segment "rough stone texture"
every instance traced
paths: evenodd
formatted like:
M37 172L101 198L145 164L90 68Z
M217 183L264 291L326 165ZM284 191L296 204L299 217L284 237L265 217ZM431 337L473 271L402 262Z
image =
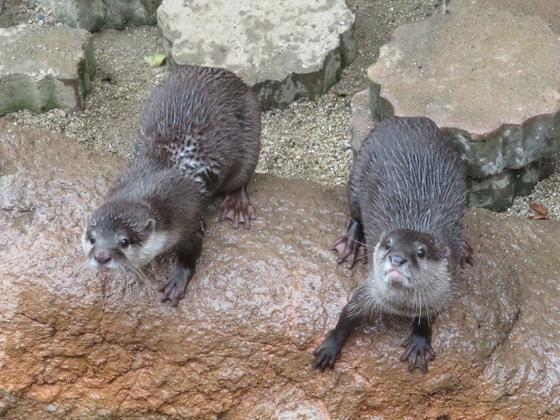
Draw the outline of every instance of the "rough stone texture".
M359 150L363 141L374 128L374 124L370 107L369 106L369 92L367 89L354 95L351 101L351 118L350 123L351 143L354 159Z
M451 139L463 152L469 168L469 176L477 182L492 186L497 198L488 207L501 210L510 206L514 195L522 192L516 190L514 180L521 177L538 179L546 175L547 163L541 161L560 149L560 40L540 17L512 13L487 6L488 2L453 1L450 15L435 15L420 23L402 26L397 29L391 42L382 47L378 61L369 68L370 90L370 104L374 118L378 119L390 115L408 116L423 115L432 119L447 132ZM533 177L536 168L543 168L542 172ZM526 177L524 171L530 171L532 175Z
M480 179L469 177L468 182L468 202L471 207L487 208L502 211L506 209L516 195L526 195L530 193L538 181L554 173L554 166L551 159L545 158L519 169L505 171L499 174ZM355 95L352 99L352 113L350 125L352 150L355 157L359 150L363 141L375 125L369 103L368 89Z
M163 280L169 265L165 259L154 266L141 283L121 287L125 279L97 277L83 266L79 240L85 213L96 203L120 164L114 157L88 152L70 140L35 130L21 130L0 121L0 330L0 414L8 418L72 418L98 416L188 417L257 418L291 418L298 415L325 418L356 418L378 415L389 417L479 417L486 416L558 418L560 378L559 351L560 294L559 223L535 222L479 211L468 216L468 237L475 250L476 265L459 276L452 310L446 311L435 326L434 347L439 355L428 375L409 374L397 359L401 339L407 334L408 321L384 318L352 336L334 372L321 375L310 370L310 353L336 321L338 312L363 274L364 266L352 272L336 267L335 257L326 250L328 243L345 228L346 214L343 189L260 177L250 187L259 218L249 232L215 224L215 214L210 215L203 257L186 297L176 309L159 303L154 287Z
M257 92L261 103L265 108L286 104L300 97L315 97L327 91L339 78L342 67L352 61L354 52L352 37L353 15L343 0L317 0L302 2L298 0L284 0L280 2L253 0L242 0L235 2L224 0L194 0L187 3L181 0L164 0L157 13L159 26L162 30L168 55L172 63L208 65L228 68L237 74Z
M483 7L492 7L509 11L517 15L535 15L540 17L546 21L554 32L560 33L560 2L547 0L533 0L529 1L523 0L467 0L473 3L478 3ZM452 0L454 2L467 1L465 0Z
M157 23L156 13L157 9L161 3L161 0L46 0L36 0L37 3L49 7L52 11L58 20L72 27L77 27L86 29L89 31L96 31L110 28L117 29L121 29L128 26L153 25Z
M95 62L90 37L87 31L79 29L43 28L21 25L13 28L0 28L0 115L23 109L29 109L37 112L55 108L71 109L81 106L83 99L89 90L91 81L95 72Z

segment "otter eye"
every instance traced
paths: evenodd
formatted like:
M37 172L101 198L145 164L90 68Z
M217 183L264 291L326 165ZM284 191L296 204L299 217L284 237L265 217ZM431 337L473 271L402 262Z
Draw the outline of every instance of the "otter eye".
M120 246L123 248L129 247L130 243L129 239L125 238L124 238L120 240Z
M385 243L385 249L389 250L390 249L392 245L392 242L389 238Z
M91 245L94 245L96 241L94 240L96 239L91 236L89 236L88 239Z
M417 257L422 258L424 258L426 255L426 250L423 248L418 248L416 252Z

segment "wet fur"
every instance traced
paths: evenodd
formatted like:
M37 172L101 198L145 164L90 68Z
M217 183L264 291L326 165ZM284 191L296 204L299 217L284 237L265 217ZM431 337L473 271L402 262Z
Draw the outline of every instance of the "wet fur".
M256 166L260 150L260 110L254 95L245 83L231 72L217 68L186 66L172 73L167 80L156 88L148 100L142 115L137 155L163 163L170 167L174 167L193 180L200 192L206 195L212 195L218 192L231 192L246 184Z
M203 210L214 195L234 191L245 185L254 171L260 151L260 112L256 99L248 87L233 73L222 69L192 66L185 66L174 71L154 89L147 101L141 117L134 158L130 165L117 179L100 207L92 214L83 239L84 250L90 259L95 247L88 242L91 236L105 237L107 244L113 243L113 261L135 271L169 248L177 247L181 259L194 270L194 264L200 253L202 233L201 216ZM131 237L131 245L125 249L118 249L119 236ZM150 231L144 226L151 218L155 222Z
M385 312L411 316L426 316L430 318L446 304L450 296L452 276L462 258L464 213L465 203L465 168L458 153L452 149L435 124L427 118L400 118L396 117L382 121L364 142L353 167L348 189L348 195L352 217L362 221L373 267L364 283L359 287L351 301L350 309L354 313L370 314L376 312ZM390 294L383 287L382 261L378 244L383 234L401 229L427 234L429 250L440 253L419 269L413 277L413 294Z

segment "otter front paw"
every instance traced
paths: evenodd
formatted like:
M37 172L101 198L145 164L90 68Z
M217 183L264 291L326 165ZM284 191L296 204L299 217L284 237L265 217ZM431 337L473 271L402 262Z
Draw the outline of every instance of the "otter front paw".
M428 373L428 362L435 360L436 354L433 350L427 338L416 334L412 334L403 342L402 346L406 348L400 357L401 362L408 362L408 371L411 372L416 368L420 369L422 373Z
M161 287L159 291L161 292L161 302L170 301L173 306L177 306L179 300L183 299L186 293L187 286L194 274L194 271L190 269L177 266L170 275L166 284Z
M326 338L321 344L313 353L314 357L312 364L313 368L322 372L327 368L333 369L335 364L336 360L340 354L342 346L337 343L333 338Z

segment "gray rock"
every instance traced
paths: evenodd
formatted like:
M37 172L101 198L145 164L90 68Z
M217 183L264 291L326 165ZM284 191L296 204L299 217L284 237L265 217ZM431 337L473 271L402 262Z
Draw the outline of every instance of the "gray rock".
M339 78L342 67L353 59L354 50L352 35L354 17L343 0L316 0L312 2L303 2L299 0L286 0L279 2L252 0L242 0L234 2L227 0L194 0L187 2L180 0L164 0L158 11L158 23L162 31L170 63L179 65L190 64L224 67L234 72L255 89L264 108L286 104L300 97L312 98L327 91Z
M482 183L480 191L502 191L495 197L477 198L471 201L496 209L503 209L510 206L514 195L528 192L531 183L542 175L522 176L530 184L505 185L519 179L518 172L530 165L538 165L560 148L560 40L540 17L512 13L487 6L489 2L456 2L448 15L435 15L422 22L401 26L396 30L392 41L381 48L379 60L367 70L370 81L370 104L373 117L377 119L392 115L407 116L423 115L433 119L462 151L468 164L468 174L475 185L478 179Z
M83 99L89 90L91 81L95 72L95 62L89 32L79 29L68 29L56 27L43 28L23 25L9 28L0 28L0 54L2 58L0 66L0 115L23 109L29 109L37 112L55 108L72 109L81 106Z
M363 141L374 127L374 123L369 103L369 92L367 89L354 95L351 101L351 118L350 122L351 142L354 159Z
M560 5L557 1L543 0L533 0L529 1L525 0L468 0L477 3L483 7L493 7L497 9L503 9L511 12L517 15L537 15L546 20L553 31L560 34ZM457 4L464 0L455 0L449 5L452 11Z
M468 202L471 207L477 207L486 208L497 211L505 211L511 206L513 199L517 196L530 194L537 182L551 175L555 171L551 161L548 157L535 160L519 169L506 169L497 174L478 178L471 175L476 172L477 165L468 158L474 156L468 154L462 146L464 139L452 133L450 140L458 143L458 148L462 151L463 157L468 163L469 172L468 185ZM355 95L352 99L352 113L350 126L352 147L354 158L363 141L374 126L373 118L367 89ZM376 98L381 105L376 108L387 106L387 102L377 96ZM480 143L480 146L489 146L485 143Z
M336 265L336 257L326 250L333 238L345 230L348 215L344 188L258 176L249 188L259 216L249 230L235 230L226 224L217 224L215 210L209 214L203 253L185 298L176 309L159 302L156 287L164 281L170 265L166 257L147 269L143 278L95 275L85 265L80 243L84 216L94 207L123 163L119 157L87 151L74 141L37 130L16 128L0 119L0 273L0 415L9 418L132 418L359 418L366 414L386 418L487 418L560 417L558 400L560 343L560 265L559 222L534 222L481 210L468 212L467 237L474 249L475 266L460 272L452 304L434 324L434 349L439 353L427 375L409 374L399 361L400 343L409 330L409 321L380 317L351 336L334 371L319 375L310 368L311 352L333 325L348 296L364 275L364 264L351 271Z
M121 29L127 26L155 25L157 21L156 14L157 9L161 3L161 0L112 0L108 1L104 0L36 0L36 2L50 8L58 20L72 27L77 27L86 29L89 31L96 31L110 28Z

